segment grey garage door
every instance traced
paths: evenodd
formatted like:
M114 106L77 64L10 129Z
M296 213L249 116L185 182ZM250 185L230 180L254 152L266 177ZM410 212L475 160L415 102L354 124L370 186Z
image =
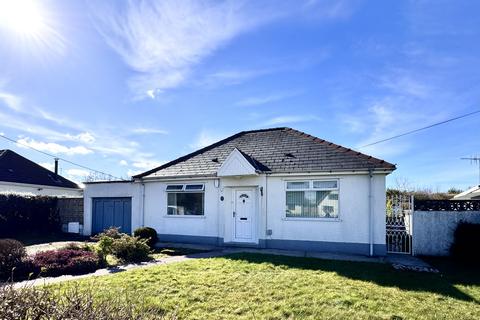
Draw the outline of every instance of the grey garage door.
M113 227L119 227L120 231L128 234L131 233L131 198L93 198L92 232L95 234L99 233L108 228Z

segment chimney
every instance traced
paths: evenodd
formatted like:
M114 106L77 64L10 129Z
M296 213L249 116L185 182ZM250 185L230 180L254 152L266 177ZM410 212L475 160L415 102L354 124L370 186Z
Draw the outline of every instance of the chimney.
M57 158L55 158L54 161L55 161L54 168L54 173L57 174L58 174L58 163L59 159Z

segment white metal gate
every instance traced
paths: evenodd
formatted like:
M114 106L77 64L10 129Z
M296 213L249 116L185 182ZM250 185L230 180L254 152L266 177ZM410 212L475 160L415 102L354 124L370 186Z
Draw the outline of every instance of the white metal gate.
M413 196L401 194L387 197L386 214L386 238L387 252L389 253L412 254L412 228L413 200Z

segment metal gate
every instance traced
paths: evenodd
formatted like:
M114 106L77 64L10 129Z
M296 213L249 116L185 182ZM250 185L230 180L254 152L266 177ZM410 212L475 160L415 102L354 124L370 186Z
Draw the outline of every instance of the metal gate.
M389 253L412 254L412 225L413 203L413 196L400 194L387 197L386 212L386 238L387 252Z

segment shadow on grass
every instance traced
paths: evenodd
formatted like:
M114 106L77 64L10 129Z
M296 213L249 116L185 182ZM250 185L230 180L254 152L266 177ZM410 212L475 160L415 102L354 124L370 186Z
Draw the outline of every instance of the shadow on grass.
M351 279L371 282L384 287L395 287L403 290L412 291L422 291L434 293L464 301L472 301L478 303L476 299L455 288L452 284L459 283L449 281L451 278L442 274L437 274L418 272L399 271L392 268L389 264L339 261L297 257L281 256L264 254L242 253L225 256L226 259L246 261L250 263L269 263L274 265L305 270L314 270L328 272L334 272L339 275ZM477 273L477 282L479 276Z

